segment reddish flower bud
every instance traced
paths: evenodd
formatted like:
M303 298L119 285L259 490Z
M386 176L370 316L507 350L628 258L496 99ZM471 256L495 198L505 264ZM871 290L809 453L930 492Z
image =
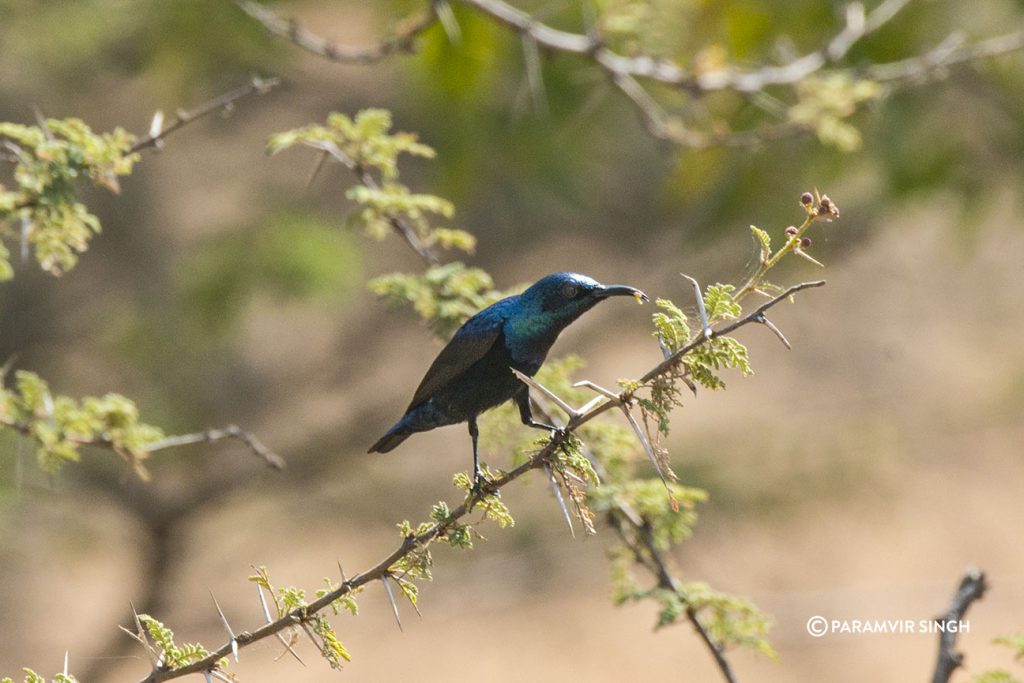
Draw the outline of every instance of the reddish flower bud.
M803 237L800 244L801 248L805 249L810 247L812 243L810 238L806 237Z
M794 226L790 226L785 229L785 234L788 236L794 236L798 233L798 229Z
M813 195L809 192L805 192L801 195L800 200L801 204L807 206L811 205L814 200Z

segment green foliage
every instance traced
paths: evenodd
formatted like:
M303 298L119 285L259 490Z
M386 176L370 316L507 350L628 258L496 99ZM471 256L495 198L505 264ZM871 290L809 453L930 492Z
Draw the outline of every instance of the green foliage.
M358 616L358 604L354 597L353 593L361 589L357 589L342 596L330 604L333 614L338 615L343 609L349 612L353 616ZM329 578L324 577L325 588L317 589L316 596L318 599L337 590L340 586L336 584Z
M763 263L767 261L772 253L771 246L771 239L769 233L755 226L751 225L750 227L752 234L758 245L760 253L761 262Z
M659 550L666 550L690 537L697 520L696 505L706 501L708 495L703 490L684 486L674 482L665 485L660 479L640 479L630 478L618 483L608 484L594 488L589 499L594 512L613 513L623 504L628 505L641 519L646 526L655 548Z
M201 643L186 643L179 646L175 644L173 632L161 622L145 614L139 614L138 619L160 652L163 665L170 669L176 669L206 658L210 653ZM226 660L222 659L217 665L223 669L226 665Z
M696 348L682 359L690 377L697 383L709 389L725 389L725 382L717 375L718 371L725 369L737 369L745 376L753 375L746 347L734 338L724 336L715 338Z
M988 670L976 675L972 679L972 683L1021 683L1020 679L1013 675L1010 671L1003 669ZM1024 632L1019 632L1013 635L996 637L992 643L1010 648L1014 651L1014 659L1019 662L1024 660Z
M414 133L390 133L393 121L389 111L378 109L368 109L359 112L354 119L342 113L333 112L328 115L326 126L312 125L273 135L268 142L268 150L273 154L300 144L323 150L325 144L334 145L349 159L359 167L370 167L378 169L386 180L394 180L398 174L398 155L405 153L415 156L432 158L436 155L430 147L418 142Z
M972 683L1020 683L1020 679L1016 677L1010 672L1004 669L992 669L976 675L972 678Z
M0 385L0 423L30 437L34 441L39 467L48 474L56 474L65 463L79 461L80 447L88 445L99 445L111 448L120 455L143 477L147 476L144 463L149 454L148 447L165 437L159 428L140 422L137 408L132 401L118 394L107 394L101 397L86 397L79 401L66 396L52 394L47 383L33 372L17 371L14 375L14 387L10 389Z
M691 582L682 586L678 592L659 588L652 591L650 595L662 605L656 628L661 628L676 623L690 610L714 640L723 645L735 644L753 649L769 656L775 656L775 652L765 638L771 626L770 619L746 599L717 591L702 582Z
M877 99L881 96L881 86L873 81L853 78L849 73L832 73L820 77L814 76L802 80L796 85L797 102L789 108L789 119L814 131L823 144L833 146L843 152L853 152L860 148L862 142L859 130L845 120L856 112L860 104Z
M729 284L716 284L707 286L704 295L704 300L708 319L710 323L737 318L742 314L742 310L731 294L736 290L736 286Z
M480 269L468 267L458 261L432 267L422 274L408 274L396 273L378 277L369 283L370 289L394 309L410 305L430 326L441 339L448 339L462 323L474 313L500 298L501 294L493 290L493 281L488 273Z
M23 683L47 683L47 679L28 668L23 668L25 676ZM61 673L57 673L49 683L77 683L77 679L72 675L68 675ZM0 678L0 683L14 683L13 679L9 677Z
M483 511L485 518L495 522L502 528L515 526L515 521L508 508L496 494L488 494L483 496L476 502L474 507ZM467 472L457 472L453 477L453 484L456 488L465 492L469 496L472 489L473 478ZM484 475L490 481L499 475L485 466L481 467Z
M216 332L226 331L237 319L246 302L256 295L264 293L283 299L311 299L333 307L361 281L361 266L359 254L353 238L325 221L308 215L282 214L271 218L255 229L218 236L202 245L196 254L187 259L181 268L182 295L190 311L198 316L204 328Z
M1018 660L1024 660L1024 631L1008 636L999 636L992 641L996 644L1008 647L1014 650L1014 657Z
M307 603L305 590L295 587L275 588L270 580L268 569L260 565L248 579L269 593L276 608L276 617L279 619L289 614L295 614L303 624L307 625L318 638L312 639L323 657L332 668L340 668L343 662L351 661L351 656L339 639L330 621L320 612L310 615L306 613ZM356 589L334 601L330 605L336 616L343 608L355 616L358 612L358 607L352 595L362 589ZM317 589L316 594L319 599L338 587L325 577L326 589Z
M312 617L313 631L321 639L320 646L321 655L328 662L332 669L341 668L343 662L350 662L352 657L338 638L336 633L329 621L323 615L318 613Z
M657 298L654 305L660 310L652 315L652 319L655 327L654 334L669 352L674 353L684 346L690 341L691 335L687 315L669 299Z
M465 549L472 549L473 543L470 526L452 520L450 508L446 502L441 501L433 506L431 513L431 519L436 524L448 526L441 540L454 548Z
M431 215L449 219L455 214L452 203L434 195L414 193L397 181L399 157L403 154L433 159L434 150L418 141L416 136L408 133L391 133L392 120L390 112L378 109L368 109L359 112L354 119L340 113L330 113L326 126L312 125L273 135L267 147L272 154L299 145L311 147L335 158L353 170L360 182L347 190L346 197L361 207L351 220L372 236L380 240L395 230L427 247L436 246L470 252L475 248L475 238L467 232L448 228L433 228L430 223Z
M120 189L118 178L130 173L139 155L129 152L136 138L119 127L110 133L95 134L82 120L72 119L47 119L40 127L0 122L0 139L12 153L15 164L13 174L18 189L8 190L0 185L0 240L17 237L27 246L31 246L41 267L56 276L74 267L80 254L87 249L90 238L101 230L99 222L77 199L76 182L87 177L96 185L117 193ZM0 281L13 276L8 248L0 247Z

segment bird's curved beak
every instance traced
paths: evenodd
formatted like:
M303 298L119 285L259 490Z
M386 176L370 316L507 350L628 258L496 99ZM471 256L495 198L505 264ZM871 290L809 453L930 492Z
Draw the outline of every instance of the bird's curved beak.
M597 298L602 299L614 296L632 296L642 303L650 300L645 293L633 287L622 285L606 285L597 290L593 295Z

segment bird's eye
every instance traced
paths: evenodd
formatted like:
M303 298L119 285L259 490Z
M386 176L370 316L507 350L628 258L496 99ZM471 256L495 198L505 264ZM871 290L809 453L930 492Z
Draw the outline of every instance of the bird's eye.
M562 289L562 293L564 297L570 300L576 298L579 293L579 287L573 284L565 284Z

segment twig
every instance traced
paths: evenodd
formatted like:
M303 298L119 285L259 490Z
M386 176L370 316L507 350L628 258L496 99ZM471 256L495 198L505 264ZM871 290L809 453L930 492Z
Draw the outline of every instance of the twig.
M230 439L235 439L245 444L251 452L263 460L270 467L280 470L286 467L285 460L265 446L254 434L243 430L236 425L232 424L220 429L212 429L202 432L168 437L145 446L143 450L148 453L171 448L205 442L210 443Z
M655 545L649 525L645 523L638 525L634 522L633 526L639 536L639 540L647 557L645 561L636 542L631 542L630 538L616 523L612 526L618 530L620 536L637 556L638 560L657 576L660 587L678 594L682 592L680 583L670 572L662 555ZM714 657L721 673L728 683L736 683L735 676L720 644L709 634L700 621L694 608L687 604L686 611L687 618Z
M280 84L277 78L262 79L254 76L249 83L225 93L209 101L190 111L179 111L169 126L163 127L163 112L157 111L151 121L149 132L145 136L138 138L125 154L130 155L149 149L161 149L166 138L173 133L191 123L217 111L230 111L236 102L252 94L264 94ZM11 207L11 211L37 208L40 202L39 197L31 196L21 200ZM27 252L27 230L30 224L27 216L22 215L22 253L23 259ZM40 126L46 132L45 121ZM18 152L22 151L15 146Z
M946 612L935 619L939 622L948 625L952 622L960 622L973 602L982 598L988 587L984 572L975 568L968 568L957 588ZM963 654L956 651L956 641L959 629L946 627L940 630L938 656L932 682L937 683L947 683L955 670L962 664Z
M181 128L197 120L217 111L229 110L238 101L253 94L264 94L279 85L280 81L276 78L262 79L254 76L249 83L225 93L209 101L190 111L180 111L176 114L176 118L165 129L156 124L162 122L162 112L154 117L154 124L147 135L137 140L129 150L128 154L136 153L149 148L160 148L164 139Z
M232 424L220 429L212 429L201 432L172 436L153 442L138 449L138 452L151 453L172 448L200 443L212 443L229 439L235 439L245 444L251 452L260 458L270 467L280 470L286 468L286 461L262 443L254 434L243 430L236 425ZM78 446L86 446L104 448L115 448L114 442L109 436L101 435L91 439L75 438L69 435L68 440ZM28 423L1 418L0 424L27 436L33 436L32 427Z
M487 492L479 491L470 492L462 503L454 508L444 521L433 524L422 533L406 537L397 548L371 568L352 577L340 586L312 602L254 630L237 634L235 640L239 649L274 635L287 628L306 621L340 598L373 581L387 581L391 575L391 567L402 558L426 548L431 542L444 535L476 506L487 495L491 495L532 470L543 468L551 459L555 453L577 429L615 405L614 401L606 401L583 413L579 413L571 417L563 430L558 431L546 445L520 465L494 478L487 487ZM186 666L171 670L155 667L140 683L158 683L215 668L217 661L232 653L232 642L227 642L209 655ZM747 324L755 323L759 315L801 290L824 285L824 280L794 285L738 320L711 332L707 339L719 337ZM670 370L682 355L706 341L703 337L698 341L688 345L647 373L642 381L647 381ZM691 620L700 633L704 630L694 616ZM729 671L727 662L722 657L719 665L725 671ZM717 661L721 656L720 651L713 648ZM714 645L705 632L704 641Z
M317 143L309 143L314 147L337 160L354 173L361 184L374 191L380 191L381 187L374 176L362 165L352 158L330 140ZM388 215L387 220L397 234L404 239L414 251L430 265L437 265L440 260L436 252L423 242L419 237L414 227L401 217L394 215Z
M980 41L972 44L963 44L963 38L958 34L954 34L940 45L924 54L893 62L873 65L867 68L865 73L868 78L882 82L891 83L903 81L918 81L942 74L949 67L1024 50L1024 29Z
M307 51L334 62L361 64L373 64L397 53L414 53L415 39L438 20L432 5L431 10L424 13L395 35L369 47L354 47L342 45L329 41L303 28L296 20L283 18L267 7L253 0L234 0L235 4L243 11L264 26L268 32L282 38Z

